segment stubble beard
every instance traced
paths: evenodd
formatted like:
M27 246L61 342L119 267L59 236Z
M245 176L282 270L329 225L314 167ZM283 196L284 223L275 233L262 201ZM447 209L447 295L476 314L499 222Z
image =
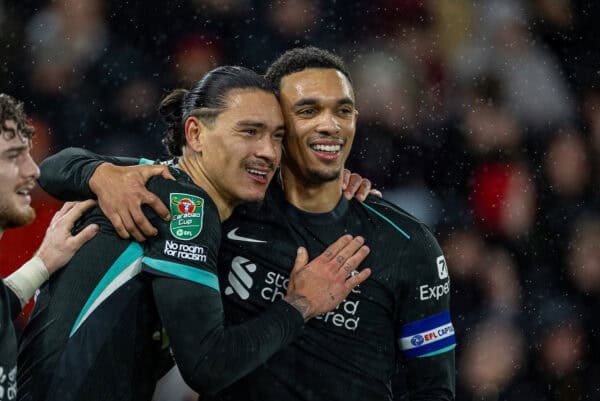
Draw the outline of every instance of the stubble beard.
M34 221L36 215L34 209L30 206L19 207L0 197L0 229L15 228L27 225Z
M340 176L342 170L337 170L325 171L314 169L309 169L307 172L307 177L309 182L313 184L324 184L333 181L337 180Z

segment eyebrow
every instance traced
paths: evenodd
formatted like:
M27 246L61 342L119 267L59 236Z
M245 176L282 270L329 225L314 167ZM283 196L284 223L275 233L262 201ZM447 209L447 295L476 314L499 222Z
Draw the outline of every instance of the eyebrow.
M307 105L312 105L317 104L319 103L319 99L315 98L303 98L294 103L294 107L299 107ZM347 97L344 97L336 101L337 106L338 105L342 105L347 104L354 106L354 102L351 98Z
M266 129L267 125L264 123L259 121L251 120L241 120L235 124L239 127L243 126L244 127L251 127L259 129ZM276 127L275 130L284 130L285 126L283 124Z

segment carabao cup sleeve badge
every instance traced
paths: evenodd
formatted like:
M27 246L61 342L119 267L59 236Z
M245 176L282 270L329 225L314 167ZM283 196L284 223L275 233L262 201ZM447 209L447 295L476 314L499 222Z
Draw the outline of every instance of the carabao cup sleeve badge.
M170 193L170 208L171 214L170 231L173 236L180 240L191 240L197 237L202 230L203 224L203 211L204 199L200 197L188 194L178 193Z

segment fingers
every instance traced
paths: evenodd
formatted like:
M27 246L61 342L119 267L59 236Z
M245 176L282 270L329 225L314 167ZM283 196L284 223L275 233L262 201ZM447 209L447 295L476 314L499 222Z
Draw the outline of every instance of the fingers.
M370 194L378 197L381 198L383 197L382 192L378 191L380 190L375 189L371 189Z
M149 205L155 212L159 217L166 221L170 220L170 212L169 210L160 199L160 198L153 193L147 190L144 191L143 196L142 203ZM150 224L144 216L144 221L154 229ZM145 230L142 231L146 232Z
M350 178L351 173L350 170L346 169L343 170L342 185L342 190L345 191L348 185Z
M131 210L131 216L134 224L139 230L144 237L150 237L158 235L158 230L153 226L142 211L140 207L138 207Z
M143 182L144 186L152 176L163 175L165 169L168 170L168 167L164 165L151 165L145 164L147 165L139 165L134 167L140 172Z
M106 217L109 219L112 225L119 236L120 237L124 239L129 239L130 235L124 225L120 215L116 213L110 213L110 214L105 212Z
M324 261L330 261L354 238L348 234L341 237L327 248L318 258L326 259Z
M168 167L166 166L162 166L164 167L163 171L161 175L163 178L175 181L176 180L174 176L171 173Z
M363 202L369 194L372 186L371 181L367 179L362 179L359 187L356 192L355 196L358 201Z
M339 275L346 278L355 271L366 258L370 252L370 247L363 245L352 255L343 263L339 269Z
M363 180L361 176L357 174L350 174L348 180L349 180L344 193L345 197L349 200L353 198L359 189Z
M338 253L335 255L334 260L338 268L340 267L350 258L363 246L364 242L364 238L360 236L357 236L347 243L344 247L340 249Z
M99 230L99 226L96 224L90 224L84 228L81 232L74 236L73 236L71 240L77 251L83 244L84 244L91 239L97 234Z
M367 279L371 274L371 269L369 268L365 268L357 274L353 275L349 278L347 279L345 284L348 291L350 291L359 285Z
M297 253L293 269L291 274L293 274L298 271L308 263L308 254L305 248L304 247L300 247L297 249Z
M133 237L136 241L141 242L145 241L146 237L142 234L128 210L125 210L120 216L124 228L128 233L129 235Z
M67 224L69 224L69 229L72 228L76 221L82 216L84 212L96 205L96 200L87 200L82 202L67 202L61 210L65 209L64 216L66 220Z

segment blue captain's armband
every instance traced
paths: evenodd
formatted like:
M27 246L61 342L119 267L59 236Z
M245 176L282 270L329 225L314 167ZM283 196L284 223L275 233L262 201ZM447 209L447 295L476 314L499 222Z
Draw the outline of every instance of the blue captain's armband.
M419 357L427 357L443 353L456 348L454 328L451 321L449 311L446 311L435 315L403 325L400 332L400 347L405 357L409 359Z

